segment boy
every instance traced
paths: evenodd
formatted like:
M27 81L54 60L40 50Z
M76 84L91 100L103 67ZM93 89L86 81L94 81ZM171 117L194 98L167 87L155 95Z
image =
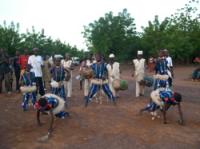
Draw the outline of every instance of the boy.
M30 97L32 100L32 104L34 105L36 101L36 84L35 75L34 73L30 71L32 67L30 66L32 65L27 64L26 67L25 71L22 76L20 81L21 83L22 86L21 87L20 88L23 93L23 96L22 107L25 112L27 109L28 104ZM22 87L23 85L25 89L26 88L31 87L33 87L33 90L31 91L22 91Z

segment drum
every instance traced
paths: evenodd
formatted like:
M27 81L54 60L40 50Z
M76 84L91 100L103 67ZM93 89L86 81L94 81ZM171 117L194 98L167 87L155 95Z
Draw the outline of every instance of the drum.
M154 81L153 77L145 76L144 79L144 85L148 87L152 87L154 83Z
M71 75L70 70L66 69L65 70L65 81L69 81L71 77Z
M93 76L93 70L90 68L86 68L82 70L82 74L84 78L89 79L91 79Z
M59 88L60 86L61 85L57 82L53 80L53 82L52 80L50 84L52 88Z
M36 90L36 86L21 86L20 89L21 92L24 93L29 93L37 91Z
M128 89L128 85L127 81L123 80L115 79L117 80L114 80L112 84L114 89L117 90L127 90Z

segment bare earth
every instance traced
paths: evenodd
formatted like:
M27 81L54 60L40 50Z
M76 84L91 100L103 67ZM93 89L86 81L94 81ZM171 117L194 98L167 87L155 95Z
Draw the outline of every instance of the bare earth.
M61 119L56 119L54 127L54 131L52 137L47 142L41 143L36 140L46 134L49 124L48 116L42 116L42 122L45 124L41 127L37 126L36 121L36 113L31 106L27 112L23 112L21 106L21 95L13 92L12 95L2 94L0 96L0 149L135 149L133 148L142 149L200 149L200 82L193 82L189 79L190 74L194 67L176 67L175 71L174 90L182 93L183 99L182 107L185 121L185 126L181 126L177 123L178 115L176 107L172 107L167 114L168 124L162 124L162 117L153 121L148 113L144 113L143 115L138 115L139 110L147 104L149 100L150 89L146 88L146 96L139 99L135 99L135 83L133 78L131 78L131 66L125 66L122 71L122 78L129 81L129 87L128 91L120 92L120 96L116 107L105 99L101 105L94 102L89 104L87 108L84 107L83 100L83 92L79 90L79 81L73 80L73 96L70 100L70 105L68 109L71 115L71 118ZM73 78L75 78L77 72L75 69Z

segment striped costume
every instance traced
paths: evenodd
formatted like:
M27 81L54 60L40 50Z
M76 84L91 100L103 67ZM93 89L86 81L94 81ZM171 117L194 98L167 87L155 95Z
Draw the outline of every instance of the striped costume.
M155 73L157 74L164 75L169 75L168 72L169 74L169 69L167 64L167 60L164 58L160 58L156 63L155 69ZM154 86L154 90L156 90L158 88L162 87L167 88L169 87L169 83L168 80L164 80L156 79Z
M59 84L59 87L51 87L51 93L59 96L65 100L66 102L66 97L64 85L65 72L63 67L61 66L56 66L52 68L50 72L52 77L53 81L59 82L60 86Z
M93 63L91 66L91 67L93 71L94 76L92 80L91 81L91 85L89 91L88 96L84 97L86 98L86 107L88 103L92 99L95 94L102 89L104 92L108 97L108 98L114 102L115 102L115 98L109 87L107 77L108 75L107 64L103 62L99 62L101 63Z
M22 75L21 80L23 85L26 86L32 86L36 84L35 75L33 72L26 72ZM24 111L28 110L27 109L28 104L30 97L32 100L32 104L34 105L36 101L36 92L32 92L28 93L23 93L23 97L22 106Z

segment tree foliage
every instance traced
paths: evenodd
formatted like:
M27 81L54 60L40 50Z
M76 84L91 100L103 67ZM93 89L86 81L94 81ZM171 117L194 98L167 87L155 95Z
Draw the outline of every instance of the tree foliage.
M159 20L159 16L155 16L154 21L149 21L148 26L142 28L144 32L138 33L136 31L134 20L127 11L126 8L115 17L112 12L106 13L104 17L102 17L85 27L84 36L88 42L88 46L91 51L100 51L106 55L111 52L114 52L120 60L121 59L125 60L134 58L137 50L142 49L144 52L146 57L151 56L156 56L159 49L168 49L171 55L176 61L181 62L188 62L195 56L200 53L200 16L199 12L195 6L200 2L197 0L192 0L182 8L177 10L177 12L169 17L167 17L162 21Z
M73 56L77 56L82 57L83 53L84 52L80 50L74 46L73 47L68 44L61 42L58 38L57 40L53 40L52 38L45 35L44 33L44 29L43 28L40 32L36 32L35 28L33 26L31 31L27 30L27 32L25 33L20 34L19 31L19 24L14 24L12 21L10 25L7 25L5 21L3 26L0 26L0 47L5 49L6 50L7 50L10 55L14 55L15 51L18 50L28 49L29 51L35 47L39 48L40 50L40 54L45 55L57 54L61 54L64 55L64 53L68 53Z

